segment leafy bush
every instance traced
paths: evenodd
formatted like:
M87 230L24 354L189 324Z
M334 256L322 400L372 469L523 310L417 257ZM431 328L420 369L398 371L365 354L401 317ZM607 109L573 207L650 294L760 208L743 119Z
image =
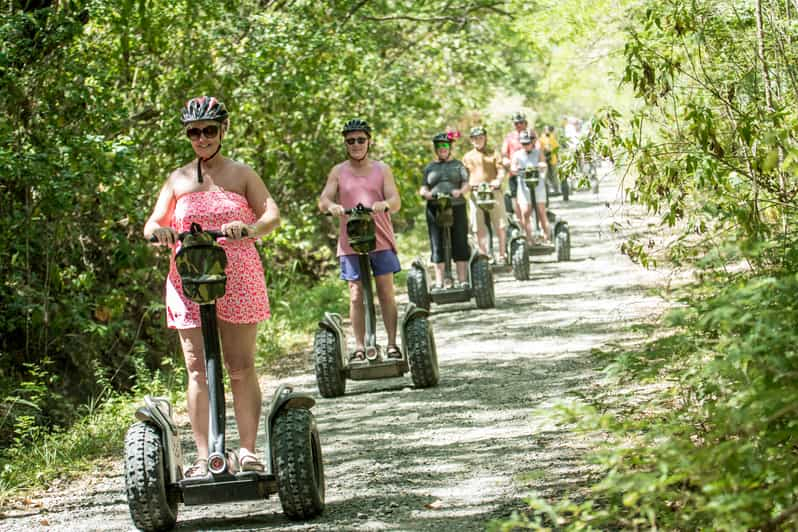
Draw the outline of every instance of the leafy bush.
M601 482L591 485L585 497L552 503L532 498L530 515L518 515L498 528L512 530L514 526L540 530L554 525L563 530L649 527L672 530L773 530L798 526L798 408L798 305L795 299L798 277L794 274L756 276L748 274L721 281L693 285L681 291L680 307L668 314L663 324L673 332L634 350L612 350L602 356L613 361L608 371L627 383L657 382L668 384L666 391L642 401L635 397L625 403L601 402L570 413L569 421L581 421L582 429L609 431L610 442L597 457L605 473Z

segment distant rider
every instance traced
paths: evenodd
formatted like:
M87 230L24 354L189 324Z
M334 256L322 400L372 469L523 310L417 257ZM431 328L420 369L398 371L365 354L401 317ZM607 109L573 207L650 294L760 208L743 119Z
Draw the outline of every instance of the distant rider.
M463 158L463 164L469 172L469 186L474 187L487 182L492 189L495 205L490 211L489 215L494 234L498 234L499 246L499 261L503 264L506 260L505 248L506 240L506 213L502 195L506 173L500 153L496 150L488 147L486 129L480 125L471 129L470 137L473 147ZM488 255L488 233L484 213L478 206L476 200L476 195L472 192L469 197L469 208L472 229L477 235L480 253Z
M468 223L465 199L469 184L468 172L461 162L452 158L452 148L455 134L443 132L435 135L432 140L435 153L437 159L424 167L422 186L419 192L427 201L426 216L431 248L431 260L434 264L436 281L434 289L444 288L445 260L443 245L443 233L436 221L439 206L433 199L436 193L451 193L454 218L451 235L452 258L455 262L460 287L467 287L467 262L471 256L468 241Z
M351 356L352 361L366 361L364 303L358 255L350 246L347 238L345 209L351 209L360 204L372 208L376 232L376 249L370 253L369 257L388 340L386 354L387 358L402 358L396 342L397 324L397 308L395 299L394 274L401 271L390 213L399 211L401 204L400 198L391 169L386 163L368 158L372 129L366 121L357 118L347 121L341 132L344 138L348 159L332 168L318 203L319 210L340 218L339 236L337 249L341 270L340 278L348 282L350 297L350 314L356 346Z
M553 125L546 125L543 133L540 138L540 142L541 146L547 166L546 177L546 181L548 185L548 189L556 193L560 193L560 184L557 171L559 144Z
M540 178L535 189L535 200L538 218L543 234L543 240L548 242L548 221L546 217L546 190L545 177L546 163L534 133L521 132L520 139L522 149L518 150L513 154L511 164L511 171L517 182L517 201L522 214L521 221L526 233L529 242L533 244L533 230L531 220L531 193L523 179L523 171L527 168L537 168L540 173Z

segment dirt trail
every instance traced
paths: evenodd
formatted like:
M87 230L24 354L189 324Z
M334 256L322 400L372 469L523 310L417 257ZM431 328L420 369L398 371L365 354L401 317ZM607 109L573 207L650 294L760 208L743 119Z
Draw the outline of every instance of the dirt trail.
M587 470L582 458L590 444L556 423L555 404L595 392L598 373L589 356L590 350L625 335L629 322L649 316L663 308L662 300L647 294L663 275L641 269L619 253L619 245L627 233L645 231L647 220L620 207L613 175L604 178L599 196L577 191L567 205L555 198L551 207L571 224L573 245L571 262L557 263L552 256L534 258L529 282L516 282L508 272L497 275L495 310L479 311L471 304L433 306L432 321L440 359L441 381L437 389L413 390L409 377L380 381L348 382L346 396L332 400L320 399L314 410L322 437L327 483L327 511L311 523L292 523L282 515L279 499L231 505L180 508L177 530L364 530L463 531L483 530L488 520L505 517L523 505L522 498L532 490L554 495L583 479ZM124 492L121 461L95 477L55 489L35 501L41 507L7 513L0 530L132 530ZM306 371L284 379L318 397L311 363ZM265 397L273 391L277 382L265 381ZM611 232L611 222L621 222L622 233Z

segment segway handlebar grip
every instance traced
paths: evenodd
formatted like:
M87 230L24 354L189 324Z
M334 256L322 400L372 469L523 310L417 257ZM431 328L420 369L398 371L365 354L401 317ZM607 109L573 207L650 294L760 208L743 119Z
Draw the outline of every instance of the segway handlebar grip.
M360 213L372 213L374 212L372 208L363 206L362 204L358 204L356 207L352 208L344 209L344 215L350 215ZM326 216L334 216L328 211L323 213Z
M212 236L217 240L221 238L228 238L223 232L212 230L208 230L204 231ZM178 241L182 242L187 235L192 233L189 231L178 233ZM158 239L153 235L149 238L149 242L153 243L157 243ZM242 237L247 237L249 234L247 229L243 229L241 233Z

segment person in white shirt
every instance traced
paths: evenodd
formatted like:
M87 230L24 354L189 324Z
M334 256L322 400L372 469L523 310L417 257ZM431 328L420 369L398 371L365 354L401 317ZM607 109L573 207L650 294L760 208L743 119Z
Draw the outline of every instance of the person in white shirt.
M538 218L543 235L544 243L549 240L548 235L549 231L545 205L547 195L545 180L546 163L539 143L534 132L523 131L519 137L522 148L513 153L511 163L511 173L517 181L517 199L521 216L521 223L526 233L528 242L533 244L533 230L531 218L532 195L523 178L523 171L529 167L538 169L540 177L534 191L534 200Z

